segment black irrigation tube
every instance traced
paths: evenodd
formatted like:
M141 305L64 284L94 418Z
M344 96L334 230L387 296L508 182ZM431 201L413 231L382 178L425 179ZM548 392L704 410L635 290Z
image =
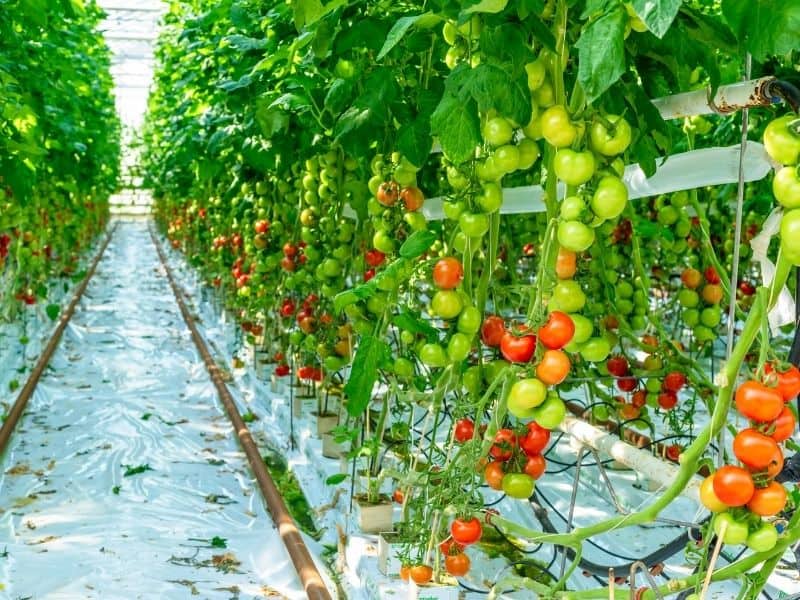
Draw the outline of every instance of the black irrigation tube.
M59 343L65 329L73 315L110 242L116 229L116 223L109 232L92 262L83 280L78 286L70 302L60 316L56 327L53 333L6 417L0 429L0 455L4 452L16 426L23 414L29 400Z
M183 293L174 278L164 253L153 229L149 227L150 235L183 318L191 334L192 339L205 364L209 375L217 390L220 399L236 432L240 444L247 458L254 476L274 522L305 590L307 597L311 600L331 600L331 596L308 550L296 524L289 513L281 495L267 469L260 451L243 419L216 363L211 355L183 298Z

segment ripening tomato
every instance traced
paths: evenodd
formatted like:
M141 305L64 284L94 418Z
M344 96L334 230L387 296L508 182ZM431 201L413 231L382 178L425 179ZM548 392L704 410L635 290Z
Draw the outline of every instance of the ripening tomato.
M421 585L430 582L433 576L433 570L430 566L424 565L416 565L409 568L409 577L417 584Z
M536 346L536 336L530 334L519 336L515 335L510 331L505 331L502 336L500 344L501 353L505 359L511 362L522 363L529 362L534 354Z
M800 369L793 365L789 365L783 370L777 368L770 363L766 363L764 367L765 373L769 376L766 383L772 383L773 379L776 384L775 389L783 398L787 402L796 397L800 391Z
M435 285L440 289L448 290L456 288L460 283L464 275L463 267L461 263L458 259L451 257L447 257L439 260L435 265L433 271L433 280Z
M446 555L445 560L445 570L451 575L455 577L462 577L468 573L471 565L470 560L466 554L462 552L462 553Z
M755 488L752 476L746 469L737 466L727 465L717 470L713 475L713 490L717 497L725 504L730 507L742 506L748 503L754 494Z
M454 435L456 441L460 443L464 443L471 440L473 438L475 429L473 420L467 418L462 418L456 421Z
M481 538L482 532L482 526L480 520L475 517L468 519L455 518L451 524L450 529L451 535L454 541L462 545L467 545L475 543Z
M409 580L410 572L410 566L408 565L402 565L399 572L400 579L403 581L407 581Z
M396 182L392 181L393 182L384 182L380 184L376 196L378 202L384 206L391 207L396 203L399 196L399 188Z
M747 504L747 508L755 514L764 517L768 517L776 515L783 510L787 502L787 493L782 484L772 481L765 488L756 488Z
M747 428L738 432L733 441L733 451L738 460L752 470L758 470L765 469L772 461L776 449L779 449L777 443L773 438L763 434L756 430L751 428Z
M644 407L647 403L647 397L648 393L646 389L639 389L633 393L630 399L630 403L634 406L638 408Z
M493 347L499 347L506 331L504 321L500 316L490 315L485 318L481 327L481 339L486 346Z
M550 349L545 351L536 369L537 378L546 385L557 385L565 380L569 373L571 368L571 364L568 356L563 351Z
M672 371L665 376L663 384L664 389L671 392L678 393L685 385L687 380L685 375L678 371Z
M696 269L690 268L685 268L681 275L681 280L685 287L690 289L694 289L698 288L701 284L703 279L702 273Z
M257 221L254 225L254 229L257 234L265 234L268 232L270 224L268 220L262 219Z
M702 504L711 512L718 513L726 511L728 507L728 505L721 501L714 492L713 485L714 475L710 475L704 479L700 487L700 499Z
M524 469L525 474L529 475L532 479L536 480L546 471L546 460L540 453L539 455L529 456L525 464Z
M547 322L539 328L538 334L538 338L546 348L557 350L567 345L573 338L575 331L575 325L570 316L564 312L558 311L552 311L549 315Z
M404 203L405 209L410 212L416 211L423 206L424 200L424 195L420 189L414 186L410 186L402 189L400 192L400 197Z
M735 401L737 409L747 418L760 423L773 422L780 414L784 405L783 397L775 390L767 387L758 381L747 381L738 387L735 394Z
M559 279L571 279L575 274L577 270L577 254L573 251L563 248L559 248L556 264L556 274Z
M494 442L490 449L490 455L497 461L504 462L510 460L517 445L517 435L510 429L503 429L496 431Z
M505 474L502 462L491 462L484 468L484 478L489 486L489 487L498 491L502 489L502 481Z
M792 410L786 405L778 417L770 426L775 428L769 436L777 442L782 442L790 438L794 433L797 426L796 419Z

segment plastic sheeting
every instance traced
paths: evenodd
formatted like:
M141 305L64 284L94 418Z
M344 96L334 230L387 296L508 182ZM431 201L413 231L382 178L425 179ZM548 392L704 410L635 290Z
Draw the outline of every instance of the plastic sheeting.
M145 223L122 222L34 395L3 460L0 478L0 598L99 599L305 597L292 565L269 516L211 382L197 354L160 266ZM311 554L319 554L319 547L310 542Z

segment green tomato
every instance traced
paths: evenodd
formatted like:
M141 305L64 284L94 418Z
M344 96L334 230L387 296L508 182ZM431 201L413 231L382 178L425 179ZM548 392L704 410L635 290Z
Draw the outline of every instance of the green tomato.
M425 343L418 354L422 363L430 367L445 367L448 363L448 358L444 350L441 345L433 343Z
M798 167L795 166L791 167L784 167L777 172L773 180L773 193L780 204L786 209L793 209L800 208L800 176L798 176Z
M800 209L795 209L785 213L781 221L780 229L781 243L781 250L787 260L792 264L796 266L800 266Z
M472 395L476 397L480 393L483 380L483 374L480 366L471 366L462 374L462 382L467 391Z
M483 134L485 141L492 146L502 146L509 143L512 140L514 131L510 122L506 119L502 117L495 117L488 120L484 127Z
M326 371L330 372L334 372L338 371L344 367L347 363L347 361L341 357L330 355L325 358L323 362Z
M459 315L463 307L463 302L458 292L451 290L438 290L434 295L431 304L431 309L434 315L446 320L452 319Z
M735 545L744 544L748 537L748 527L746 523L737 521L734 518L729 512L725 512L715 515L713 523L713 530L718 537L721 533L723 524L728 524L723 538L724 544Z
M676 223L680 215L677 209L670 205L666 205L658 210L657 217L657 222L663 226L668 227Z
M385 254L393 254L395 247L395 243L389 233L383 230L378 230L373 236L373 247Z
M447 354L450 361L456 363L461 362L466 359L469 354L472 345L470 336L458 332L453 334L448 343L447 350Z
M458 30L456 26L450 21L446 21L443 26L442 33L444 39L448 45L452 46L456 43L458 36Z
M560 310L564 312L571 313L579 312L584 306L586 302L586 297L580 285L575 280L560 280L553 289L553 298L558 305Z
M457 327L458 331L465 334L472 335L476 334L480 329L482 322L482 317L480 312L475 306L466 306L462 311L458 318Z
M600 181L591 200L590 205L594 213L600 218L609 220L618 217L623 211L628 200L628 192L626 186L620 178L615 176L605 176Z
M634 293L634 289L632 284L627 281L623 280L616 284L616 295L620 298L631 298Z
M403 216L403 220L410 226L413 231L423 231L427 229L427 221L424 215L420 212L406 212Z
M592 407L592 415L595 420L600 421L605 421L609 420L610 415L608 406L604 404L598 404Z
M543 428L552 430L557 428L563 420L566 414L566 406L557 393L552 392L547 395L546 400L539 406L534 409L533 419Z
M366 302L367 309L371 314L376 315L382 315L387 305L387 299L384 294L376 293L369 297Z
M517 170L520 164L520 156L519 151L515 145L507 144L497 148L491 158L494 163L494 167L504 174L510 173Z
M771 121L767 126L764 133L764 145L769 155L778 163L785 165L796 165L800 159L800 136L796 123L797 119L792 113Z
M693 334L696 340L701 343L706 342L711 342L715 340L717 336L713 330L703 325L698 325L693 328Z
M705 327L712 328L716 327L720 324L722 313L719 305L714 305L703 309L700 314L700 321Z
M446 218L452 220L457 220L464 211L465 209L465 205L463 201L458 201L454 202L450 201L444 201L443 204L443 212Z
M411 378L414 374L414 365L412 361L406 358L402 357L397 357L394 361L393 366L393 370L395 374L399 377L404 378Z
M485 214L465 212L459 216L459 226L464 234L473 238L480 238L488 232L489 226L489 219Z
M456 191L460 191L466 189L469 184L469 180L457 167L449 166L446 171L447 180L450 186Z
M575 326L575 331L573 335L572 341L581 344L585 343L591 336L593 332L593 324L591 320L580 314L573 313L569 315Z
M403 166L398 166L394 172L394 179L401 187L416 186L416 173L412 170L401 167Z
M755 552L767 552L773 549L778 540L778 533L774 525L770 523L764 523L757 529L749 534L745 542L747 547Z
M506 370L511 364L504 360L495 360L484 364L483 367L483 373L486 383L490 384Z
M374 196L376 195L380 186L384 180L382 176L378 174L376 174L368 180L368 188L371 194Z
M583 344L580 351L583 359L589 362L600 362L606 360L611 351L611 345L608 340L602 337L593 337Z
M342 272L342 265L340 261L335 258L327 258L322 263L322 267L323 273L326 277L333 278L338 277Z
M631 142L632 136L631 127L623 117L616 115L608 115L604 119L613 126L609 129L604 122L597 121L593 122L589 131L592 148L596 151L605 156L615 156L624 152Z
M498 181L503 178L504 173L497 165L493 155L487 157L485 160L477 162L475 168L475 172L479 180L486 182L489 181Z
M482 193L478 196L477 201L483 212L488 213L492 213L498 211L502 205L503 197L502 188L496 182L487 182L483 184Z
M544 383L536 378L526 378L518 381L513 384L508 395L507 402L509 411L514 415L518 411L531 409L540 405L545 401L547 393L547 389Z
M595 241L595 234L594 230L583 223L576 220L559 221L557 232L557 237L559 244L564 248L576 252L582 252L588 249Z
M577 152L568 148L565 148L558 151L554 158L554 170L558 178L569 185L576 186L582 185L590 180L594 174L596 167L594 155L591 151Z
M678 295L678 300L682 307L687 308L693 308L698 306L700 301L700 297L698 293L694 290L690 289L681 289Z
M540 156L540 151L538 145L533 139L524 138L519 143L517 147L519 151L519 164L518 168L522 170L528 170L533 166Z
M534 491L535 485L534 479L530 476L524 473L506 473L502 480L502 490L509 497L522 500L528 500Z
M546 141L557 148L570 147L577 137L578 131L576 127L572 124L568 113L565 107L561 105L553 105L548 108L542 113L541 120L541 128L542 134Z
M299 347L302 343L306 335L300 330L294 330L289 335L289 341L291 346L295 347Z
M579 220L586 208L586 205L583 199L578 196L570 196L563 200L560 207L560 216L566 221L570 221Z
M546 67L544 61L540 58L525 65L528 87L531 92L535 91L541 87L545 80L546 76Z
M693 327L699 324L700 320L700 313L698 309L694 308L684 309L682 316L685 325L689 327Z

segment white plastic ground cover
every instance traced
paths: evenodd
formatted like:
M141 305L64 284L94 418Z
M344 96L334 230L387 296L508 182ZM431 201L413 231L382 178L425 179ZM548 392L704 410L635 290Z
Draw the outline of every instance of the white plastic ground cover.
M257 420L249 425L259 443L271 443L283 453L315 512L315 520L322 533L322 542L331 545L340 543L340 532L346 534L347 540L340 581L348 597L354 600L373 600L387 598L406 598L406 587L398 578L382 576L377 567L377 537L359 533L350 513L349 499L350 481L335 487L326 486L324 480L342 471L341 461L322 458L321 442L315 437L310 405L294 424L296 447L291 446L289 435L289 390L282 382L274 391L269 382L257 379L251 363L243 368L233 370L234 381L229 386L240 408L256 414ZM232 355L246 356L239 329L179 253L171 252L171 265L201 320L201 329L205 338L211 340L217 360L230 365ZM618 529L596 537L584 545L584 558L599 564L618 565L655 551L677 537L685 528L662 522L655 522L646 526ZM554 435L548 455L548 472L537 484L537 488L551 505L546 505L551 522L560 531L564 531L573 487L575 470L558 464L570 465L576 462L576 449L567 436ZM585 526L617 515L611 497L590 453L584 457L573 526ZM654 501L662 490L651 490L649 483L630 470L609 469L607 473L620 503L626 511L635 511ZM463 583L478 590L486 590L484 581L495 581L508 567L503 559L488 559L480 553L468 548L474 566ZM787 551L787 565L781 565L771 577L762 597L773 599L800 592L800 575L791 563L793 556ZM526 502L502 498L500 494L486 490L486 501L500 500L495 507L504 515L533 529L542 529ZM662 513L662 517L682 521L697 522L707 513L688 498L679 497ZM666 561L664 573L658 580L662 584L670 579L691 575L682 551ZM740 584L734 581L712 584L707 599L730 600L738 595ZM569 588L576 590L595 588L602 585L578 568L569 581ZM545 546L529 556L547 565L554 559L552 547ZM736 558L740 548L726 548L718 563L719 567ZM530 591L501 594L505 598L531 598ZM468 600L484 599L486 594L467 592L464 597ZM560 555L549 570L557 576L560 568ZM448 427L440 427L443 436L447 435Z
M162 272L145 223L121 222L91 283L31 401L4 457L0 474L0 598L77 599L279 598L302 599L305 595L252 476ZM309 539L311 554L319 554L321 548Z

